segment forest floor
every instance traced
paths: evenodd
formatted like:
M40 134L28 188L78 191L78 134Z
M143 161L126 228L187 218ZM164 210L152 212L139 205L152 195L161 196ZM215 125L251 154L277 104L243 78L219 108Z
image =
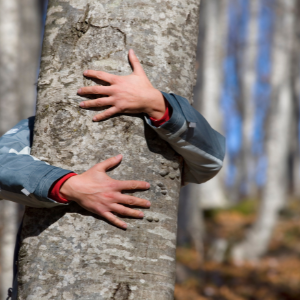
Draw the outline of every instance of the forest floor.
M175 288L175 300L300 300L300 200L290 200L286 208L282 211L266 255L260 260L254 263L249 263L241 265L236 265L231 262L229 253L232 246L242 238L255 219L256 205L255 201L247 201L231 209L206 212L205 217L206 233L207 237L205 243L204 258L199 257L195 249L188 247L177 247L177 282ZM226 249L223 254L223 263L218 263L210 260L213 242L217 239L221 245L226 243Z

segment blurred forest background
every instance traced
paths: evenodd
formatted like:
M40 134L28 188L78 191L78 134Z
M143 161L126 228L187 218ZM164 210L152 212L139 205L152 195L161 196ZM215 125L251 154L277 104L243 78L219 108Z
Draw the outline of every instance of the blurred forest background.
M227 140L227 153L223 169L214 179L200 186L190 184L182 189L179 210L179 216L175 300L300 300L300 294L300 172L300 0L202 0L200 15L199 34L196 66L198 77L194 92L194 107L202 113L214 129L223 133ZM19 121L34 114L39 59L47 0L0 0L0 135L4 133ZM13 251L16 233L22 217L23 208L7 201L0 201L0 300L7 299L7 289L11 286Z

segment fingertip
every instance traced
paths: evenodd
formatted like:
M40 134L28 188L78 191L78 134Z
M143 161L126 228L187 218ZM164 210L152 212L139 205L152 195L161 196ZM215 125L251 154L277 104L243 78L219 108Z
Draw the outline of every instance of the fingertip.
M151 202L149 201L146 203L146 207L150 207L151 206Z
M118 155L114 157L118 160L122 160L123 156L122 154L118 154Z
M77 90L77 94L81 94L82 90L81 88Z
M93 117L92 121L93 120L95 122L98 120L97 117Z
M127 229L127 224L125 223L120 226L124 229Z
M150 184L148 183L146 183L146 188L149 189L150 188Z
M84 107L85 105L84 101L83 103L82 101L79 105L80 107Z
M84 76L88 75L88 70L85 70L83 73Z

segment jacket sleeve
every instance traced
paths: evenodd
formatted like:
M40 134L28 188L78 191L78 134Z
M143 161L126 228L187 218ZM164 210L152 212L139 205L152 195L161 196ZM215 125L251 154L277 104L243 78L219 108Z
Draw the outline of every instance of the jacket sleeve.
M225 139L221 134L214 130L200 113L192 107L186 99L180 96L161 92L172 108L172 115L169 121L158 127L153 126L150 119L146 116L146 121L158 134L163 140L167 141L174 150L183 157L185 164L184 163L183 181L186 183L202 183L208 181L218 173L222 166L225 154Z
M0 139L0 198L9 200L29 206L43 208L63 205L47 197L50 187L56 180L71 172L71 171L52 166L30 155L34 122L34 116L18 123L16 126L4 134Z

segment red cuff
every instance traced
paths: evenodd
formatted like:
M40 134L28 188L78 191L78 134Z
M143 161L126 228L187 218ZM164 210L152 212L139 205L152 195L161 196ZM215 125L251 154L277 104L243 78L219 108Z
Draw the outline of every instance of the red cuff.
M75 176L78 174L74 173L69 173L55 182L52 187L50 191L49 192L49 197L57 202L62 203L69 203L69 201L61 196L59 192L61 187L67 179L68 179L73 176Z
M150 118L151 121L154 126L158 127L162 125L166 122L169 121L171 116L169 107L169 103L166 101L165 100L166 104L166 109L165 113L162 118L158 120L151 117Z

